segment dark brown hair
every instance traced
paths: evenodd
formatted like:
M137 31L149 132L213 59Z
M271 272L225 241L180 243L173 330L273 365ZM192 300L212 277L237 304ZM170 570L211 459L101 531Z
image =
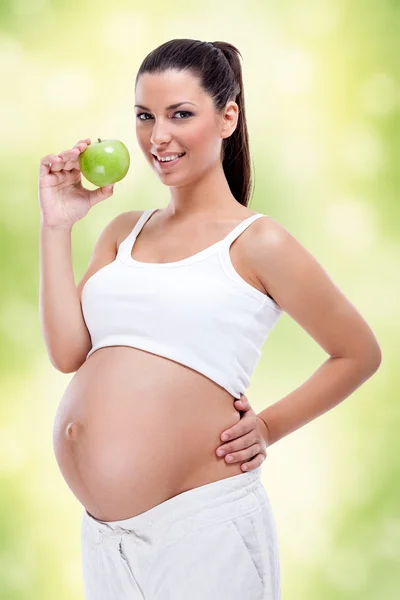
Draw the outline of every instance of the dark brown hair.
M202 89L211 96L216 112L221 115L229 101L236 101L239 111L236 129L229 137L222 140L221 156L224 172L232 194L241 205L248 206L252 184L248 132L247 128L241 64L239 58L240 52L232 44L225 42L206 42L190 39L173 39L161 45L148 54L141 64L135 80L135 90L140 75L146 73L162 73L168 70L188 71L198 78Z

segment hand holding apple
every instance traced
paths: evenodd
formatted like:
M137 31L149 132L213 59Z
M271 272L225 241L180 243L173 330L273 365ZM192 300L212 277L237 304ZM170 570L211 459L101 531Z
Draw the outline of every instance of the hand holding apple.
M90 137L78 142L72 149L66 150L58 154L49 154L40 159L39 178L39 200L41 224L52 229L60 229L69 230L78 221L83 218L92 207L99 202L108 198L113 195L113 185L100 187L94 190L89 190L83 187L79 159L80 155L86 151L91 143Z

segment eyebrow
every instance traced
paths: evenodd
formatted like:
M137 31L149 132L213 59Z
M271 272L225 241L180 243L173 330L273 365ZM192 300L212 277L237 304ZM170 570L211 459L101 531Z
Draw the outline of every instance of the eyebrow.
M183 104L190 104L196 106L198 105L188 101L184 101L174 104L170 105L166 107L166 110L171 110L176 108L182 105ZM141 109L150 111L150 109L142 105L136 104L135 103L135 107L141 108Z

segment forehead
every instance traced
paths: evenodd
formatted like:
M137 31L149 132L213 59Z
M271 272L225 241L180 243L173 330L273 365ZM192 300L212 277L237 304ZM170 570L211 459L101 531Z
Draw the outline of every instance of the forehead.
M135 100L139 103L149 106L151 102L155 103L170 104L184 100L192 101L196 103L203 101L206 97L199 84L197 77L187 71L182 71L170 70L163 73L143 73L138 79L135 94Z

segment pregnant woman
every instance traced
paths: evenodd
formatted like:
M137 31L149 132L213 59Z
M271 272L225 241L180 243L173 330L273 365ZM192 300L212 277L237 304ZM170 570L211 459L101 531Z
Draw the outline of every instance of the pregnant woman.
M277 530L269 499L259 477L266 447L329 408L317 404L317 393L310 388L291 405L274 405L255 418L244 395L268 334L286 309L334 356L351 356L359 374L361 364L374 369L379 348L369 327L306 250L273 219L249 210L250 164L241 69L237 50L232 45L184 39L167 42L148 55L140 67L135 84L136 135L141 149L160 181L171 189L168 207L129 211L115 217L99 236L88 267L77 287L74 281L71 256L71 229L96 203L113 195L108 187L90 191L82 186L78 158L91 141L87 139L59 155L50 154L41 159L39 185L41 216L41 263L40 312L44 338L52 364L63 373L75 373L61 399L54 425L54 452L63 477L84 508L82 519L82 565L86 600L280 600L280 579ZM317 383L325 404L348 394L359 382L349 366L346 372L330 365ZM216 451L221 446L234 455L233 463ZM222 431L232 434L229 442L222 442ZM326 317L329 309L333 318L328 327ZM323 390L323 376L331 385Z

